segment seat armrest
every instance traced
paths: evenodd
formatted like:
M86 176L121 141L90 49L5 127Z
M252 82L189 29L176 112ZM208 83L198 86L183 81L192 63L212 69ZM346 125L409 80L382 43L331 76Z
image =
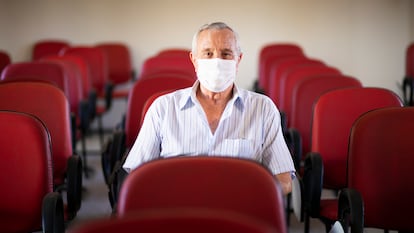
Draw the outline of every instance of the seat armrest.
M67 199L68 211L70 215L69 218L71 219L75 217L77 212L81 208L82 192L82 186L83 166L82 161L80 156L76 155L73 155L69 157L67 165Z
M291 154L294 164L296 171L299 172L301 168L302 154L302 139L300 134L298 130L294 128L290 128L286 131L285 136L286 142L291 153Z
M105 101L105 106L106 110L108 110L110 109L112 105L112 101L113 97L112 98L114 87L113 83L109 82L105 85L105 97L104 95Z
M65 232L64 207L63 200L61 194L57 192L48 193L43 199L42 204L42 228L43 232L50 232L63 233Z
M91 90L88 97L88 101L89 111L88 109L90 120L95 119L97 112L96 114L97 100L97 94L96 90Z
M362 233L364 228L364 208L363 199L359 192L354 189L347 188L340 191L338 202L338 218L344 228L345 232L348 232L349 225L351 228L351 233Z
M321 157L319 153L313 152L308 153L304 162L304 172L303 176L304 188L304 206L305 210L309 216L316 218L319 216L320 206L320 202L323 185L323 162Z

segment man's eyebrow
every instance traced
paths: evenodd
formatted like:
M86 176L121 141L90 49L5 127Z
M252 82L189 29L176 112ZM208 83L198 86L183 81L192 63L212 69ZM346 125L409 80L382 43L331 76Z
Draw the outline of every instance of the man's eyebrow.
M220 50L223 52L229 52L233 53L233 50L228 48L226 48L224 49Z

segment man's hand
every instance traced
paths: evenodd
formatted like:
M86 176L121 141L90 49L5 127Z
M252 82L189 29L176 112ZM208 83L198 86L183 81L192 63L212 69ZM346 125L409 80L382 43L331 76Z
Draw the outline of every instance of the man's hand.
M292 181L291 172L284 172L286 173L282 173L275 175L276 179L278 180L281 185L284 196L285 195L289 194L292 190Z

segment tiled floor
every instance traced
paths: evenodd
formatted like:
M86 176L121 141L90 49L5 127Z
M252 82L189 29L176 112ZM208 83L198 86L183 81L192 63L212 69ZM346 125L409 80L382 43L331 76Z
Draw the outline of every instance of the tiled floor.
M104 182L104 178L102 173L100 155L96 152L100 151L100 144L97 136L93 135L88 138L87 145L89 150L94 152L87 157L89 166L93 168L94 171L89 178L84 178L84 189L82 205L77 217L68 225L67 229L70 230L70 228L91 220L99 218L106 218L110 216L112 211L108 200L106 184ZM300 233L304 232L303 223L298 222L295 216L292 213L291 218L291 223L289 227L289 233ZM317 220L313 219L311 221L311 233L326 232L323 224ZM368 229L366 232L375 233L383 232L381 231L373 229Z

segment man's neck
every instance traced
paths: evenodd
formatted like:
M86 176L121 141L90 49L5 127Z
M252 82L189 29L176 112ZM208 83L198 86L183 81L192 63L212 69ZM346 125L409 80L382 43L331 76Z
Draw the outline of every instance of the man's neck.
M226 105L228 101L232 98L233 90L233 85L228 88L222 92L212 92L208 90L200 85L197 91L197 97L200 101L213 105Z

